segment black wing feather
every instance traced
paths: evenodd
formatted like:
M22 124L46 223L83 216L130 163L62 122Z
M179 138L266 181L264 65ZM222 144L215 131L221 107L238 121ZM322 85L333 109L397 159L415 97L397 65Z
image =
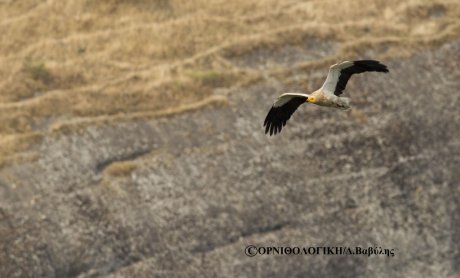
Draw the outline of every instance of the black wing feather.
M291 116L301 104L305 103L306 97L297 96L293 98L287 102L283 105L278 107L272 106L266 117L264 122L265 130L266 134L270 133L270 136L279 133L283 127L290 118Z
M365 72L382 72L387 73L389 71L386 65L382 64L378 61L374 60L356 60L358 61L353 61L353 65L347 68L342 69L335 89L334 94L338 96L342 93L346 86L348 81L353 74L359 74Z

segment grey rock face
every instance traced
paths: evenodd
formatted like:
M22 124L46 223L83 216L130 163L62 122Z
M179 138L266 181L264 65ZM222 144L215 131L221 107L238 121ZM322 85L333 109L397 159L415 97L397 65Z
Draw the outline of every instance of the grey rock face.
M272 101L278 94L276 82L265 82L231 93L229 107L209 109L168 118L89 127L79 132L48 137L38 148L42 157L37 161L0 170L0 272L9 277L350 277L417 277L421 274L432 277L460 276L460 186L460 138L459 79L460 40L402 61L384 61L390 69L390 74L369 74L352 77L345 93L352 98L355 113L307 105L298 110L279 136L269 138L263 134L262 121ZM376 246L395 250L395 257L377 256L246 256L243 249L250 244L258 246ZM138 161L138 168L125 178L108 176L103 172L111 163L131 159Z

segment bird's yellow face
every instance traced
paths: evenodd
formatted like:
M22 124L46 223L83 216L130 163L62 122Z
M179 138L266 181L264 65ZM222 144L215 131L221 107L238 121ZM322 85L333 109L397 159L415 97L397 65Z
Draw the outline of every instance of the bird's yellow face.
M310 103L315 103L315 97L313 97L309 96L306 101Z

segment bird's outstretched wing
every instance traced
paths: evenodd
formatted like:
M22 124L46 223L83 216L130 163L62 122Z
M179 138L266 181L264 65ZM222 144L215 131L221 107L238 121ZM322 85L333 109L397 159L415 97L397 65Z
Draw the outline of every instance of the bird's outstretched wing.
M356 61L345 61L341 63L331 66L327 77L325 82L322 87L323 91L329 92L334 94L338 96L342 93L346 86L348 81L353 74L357 74L365 72L389 72L388 67L375 60L358 60Z
M265 134L270 133L270 135L279 133L283 127L290 118L295 111L301 104L306 102L308 96L306 94L294 93L285 93L278 97L278 98L274 103L267 115L264 122L265 130Z

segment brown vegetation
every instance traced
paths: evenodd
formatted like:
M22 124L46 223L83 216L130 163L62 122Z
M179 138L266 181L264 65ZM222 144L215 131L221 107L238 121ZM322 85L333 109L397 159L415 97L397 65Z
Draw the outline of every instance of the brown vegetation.
M0 161L13 160L11 156L23 150L27 139L31 145L37 137L50 131L51 127L72 125L81 122L137 117L144 115L160 115L178 107L185 107L210 98L215 88L237 86L258 80L263 76L272 75L280 77L291 75L285 64L276 64L262 71L260 67L252 67L238 62L262 50L278 51L287 45L305 47L306 41L331 41L331 53L309 56L308 49L290 70L323 67L335 61L353 57L383 57L406 56L416 51L444 41L460 33L460 4L456 1L443 0L429 1L351 1L346 5L334 0L303 1L295 0L286 1L264 0L211 1L145 0L127 1L115 0L97 1L50 1L40 2L27 0L23 1L8 1L0 3L0 30L2 34L0 41L0 134L1 148Z

